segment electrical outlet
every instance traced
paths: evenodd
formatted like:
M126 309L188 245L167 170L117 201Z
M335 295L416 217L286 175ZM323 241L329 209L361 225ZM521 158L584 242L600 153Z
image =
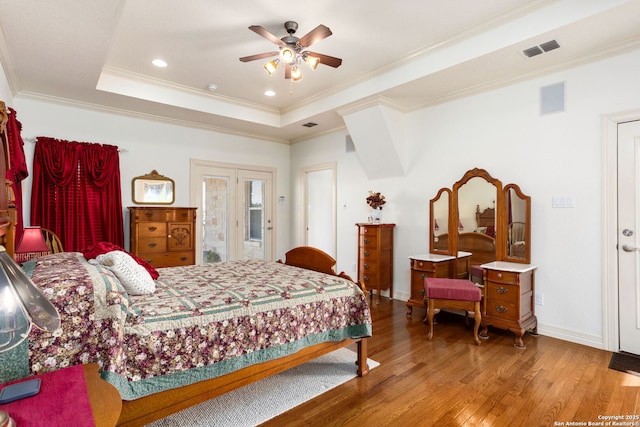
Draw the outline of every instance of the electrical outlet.
M535 299L535 305L543 305L544 303L544 295L541 293L536 292L534 297Z

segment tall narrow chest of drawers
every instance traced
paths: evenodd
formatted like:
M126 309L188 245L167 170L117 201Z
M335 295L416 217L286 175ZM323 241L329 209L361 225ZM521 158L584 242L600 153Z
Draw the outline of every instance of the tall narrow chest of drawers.
M376 290L378 303L380 300L380 291L388 289L390 298L393 298L393 237L395 224L361 223L355 224L358 228L358 280L363 282L368 290Z
M130 248L131 252L151 263L154 267L165 267L191 265L195 264L195 238L196 208L182 207L129 207L130 219Z

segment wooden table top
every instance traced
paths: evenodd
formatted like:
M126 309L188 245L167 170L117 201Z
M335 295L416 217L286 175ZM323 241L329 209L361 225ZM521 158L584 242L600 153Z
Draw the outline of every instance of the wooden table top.
M96 427L111 427L115 426L120 415L122 407L122 401L119 393L115 387L102 379L99 374L99 367L96 363L83 365L85 378L89 399L93 414Z

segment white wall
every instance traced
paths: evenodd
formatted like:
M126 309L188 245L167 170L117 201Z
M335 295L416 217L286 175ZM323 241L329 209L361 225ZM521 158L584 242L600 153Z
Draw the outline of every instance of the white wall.
M285 196L285 200L289 200L290 184L289 155L290 147L286 145L216 132L73 107L30 99L15 97L14 107L23 126L22 135L24 139L46 136L73 141L92 142L115 145L125 151L120 153L121 182L125 223L125 241L128 248L129 224L126 206L132 205L131 192L131 181L133 177L149 173L154 169L176 181L176 198L174 206L190 206L189 193L189 167L191 158L220 162L277 168L275 188L278 196ZM276 220L278 224L276 243L276 259L284 257L284 253L290 249L289 240L290 206L286 203L282 205L277 204ZM25 224L29 225L30 194L31 182L29 178L23 182ZM33 152L36 144L25 142L25 152L30 171L32 170Z
M601 213L602 206L601 115L638 108L640 104L640 88L637 78L640 73L640 52L635 52L489 92L406 114L406 137L403 160L407 168L405 177L368 181L355 153L345 153L345 130L293 145L291 170L294 177L301 168L315 164L336 161L338 176L338 269L356 276L357 244L355 222L365 222L368 212L365 200L368 190L381 191L388 199L383 211L383 222L396 223L394 277L394 297L405 300L409 295L410 277L408 256L428 252L428 203L441 187L451 187L469 168L482 167L505 184L515 182L532 198L532 262L537 265L536 278L537 291L544 294L544 305L536 306L540 333L603 348ZM539 87L566 81L566 111L545 116L539 116ZM551 201L553 195L574 195L576 208L552 208ZM297 222L292 235L292 245L301 243L300 227ZM292 215L296 220L300 217L301 205L296 198ZM293 197L299 197L300 188L296 185Z

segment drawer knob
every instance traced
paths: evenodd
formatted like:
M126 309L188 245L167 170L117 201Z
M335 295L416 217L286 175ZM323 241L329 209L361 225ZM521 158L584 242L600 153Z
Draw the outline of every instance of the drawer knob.
M369 239L364 239L364 243L369 243L370 242Z
M502 273L497 273L497 277L500 278L504 277L503 276Z
M187 260L187 257L181 257L180 260L184 262L185 261Z
M364 254L365 256L369 256L371 254L367 251L365 251Z
M363 279L365 281L369 281L369 280L368 276L364 276Z
M154 248L158 245L155 243L150 243L149 242L148 247L153 248Z
M421 273L420 276L420 278L424 280L426 278L426 274L425 273Z
M148 212L144 212L144 214L146 217L150 217L152 216L152 212L146 211Z
M499 305L495 307L497 312L500 313L504 313L508 311L507 307L500 305Z
M157 227L151 226L153 227L148 227L148 230L153 232L154 231L158 230L157 229Z
M418 264L421 268L423 266L423 262L419 262Z
M496 289L499 294L506 294L508 291L508 289L502 286L500 286Z
M369 265L368 264L364 264L364 268L367 269L369 269Z

